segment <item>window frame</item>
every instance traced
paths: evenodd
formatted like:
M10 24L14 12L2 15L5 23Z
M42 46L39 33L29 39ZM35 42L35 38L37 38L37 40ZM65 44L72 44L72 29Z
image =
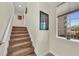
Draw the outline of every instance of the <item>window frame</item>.
M57 16L56 17L56 38L61 39L62 39L75 42L79 42L79 40L71 39L72 38L68 39L66 38L68 37L62 37L58 35L58 17L59 17L69 14L73 13L77 11L79 11L79 9L77 9L72 11L71 11L67 13Z

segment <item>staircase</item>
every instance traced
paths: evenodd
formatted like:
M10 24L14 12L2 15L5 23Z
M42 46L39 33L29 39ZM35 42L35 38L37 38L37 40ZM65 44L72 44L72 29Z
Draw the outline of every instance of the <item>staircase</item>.
M31 39L29 35L28 31L26 27L13 27L12 30L11 37L9 42L9 46L7 55L10 56L35 56L36 55L34 51L34 49L32 45Z

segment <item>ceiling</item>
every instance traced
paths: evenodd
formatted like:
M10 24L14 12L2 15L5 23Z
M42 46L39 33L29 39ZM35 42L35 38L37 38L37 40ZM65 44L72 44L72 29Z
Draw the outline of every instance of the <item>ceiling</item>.
M26 5L28 3L24 2L14 2L15 14L23 15L25 13Z
M14 2L15 14L20 15L24 15L27 5L28 2ZM46 3L49 7L53 7L60 4L59 2L45 2L45 5ZM43 2L43 4L44 4L44 3Z

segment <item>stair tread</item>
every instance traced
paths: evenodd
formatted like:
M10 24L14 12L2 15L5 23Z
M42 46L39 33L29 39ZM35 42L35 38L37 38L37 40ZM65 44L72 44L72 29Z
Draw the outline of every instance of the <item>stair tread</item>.
M23 54L29 54L30 52L33 52L34 50L33 48L29 47L29 48L24 48L17 51L13 52L12 55L23 55ZM29 51L29 52L28 51ZM28 52L28 53L27 52Z
M26 35L30 35L28 34L13 34L10 36L19 36Z
M24 37L18 38L11 39L10 41L16 41L25 39L27 39L25 40L30 39L29 35L28 37Z
M22 40L14 41L10 41L9 45L10 44L11 45L20 43L25 42L29 42L30 40L31 39L26 40L28 39L24 39Z
M14 38L12 39L17 38L28 37L29 37L29 34L25 35L21 35L17 36L11 36L11 39Z
M36 55L34 51L34 47L32 46L32 42L27 29L26 27L21 27L13 26L10 38L8 51L7 55L12 56L30 56L28 55L33 56L35 56Z
M32 47L32 43L29 44L16 47L13 47L13 49L10 45L9 48L8 50L10 50L7 52L11 53L19 50L22 49L30 47L34 48Z
M26 45L30 43L30 41L28 42L18 43L10 46L13 48L20 46L25 45Z
M24 38L19 38L11 39L10 42L13 42L25 40L28 41L32 39L30 37L26 37Z

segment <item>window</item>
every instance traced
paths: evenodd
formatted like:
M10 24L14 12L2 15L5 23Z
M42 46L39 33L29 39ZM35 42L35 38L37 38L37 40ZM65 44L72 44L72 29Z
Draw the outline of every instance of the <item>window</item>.
M72 30L70 32L72 40L73 39L79 39L79 11L75 11L77 12L74 12L68 15L68 17L70 21L70 27L68 27Z
M67 21L66 17L67 18L65 14L64 16L62 16L58 17L58 36L65 37L66 37L66 32L67 26L66 25Z
M72 39L79 40L79 11L75 11L73 12L72 12L61 15L57 17L58 21L58 36L67 38L68 39Z

